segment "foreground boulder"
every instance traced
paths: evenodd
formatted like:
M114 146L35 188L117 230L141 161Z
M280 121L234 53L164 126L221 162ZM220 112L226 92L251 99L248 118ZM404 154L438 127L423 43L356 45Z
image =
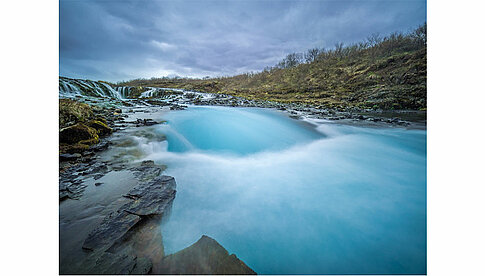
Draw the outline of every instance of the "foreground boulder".
M94 147L94 151L105 148L96 146L100 140L100 138L111 134L114 130L108 126L108 123L113 124L113 118L108 116L109 114L108 109L94 105L90 105L69 99L61 99L59 102L59 125L60 129L59 134L59 150L60 154L68 154L83 153ZM66 160L66 158L61 158L61 161L75 161L75 159Z
M102 120L98 119L99 120L92 120L86 124L90 127L96 129L97 132L99 136L105 136L110 134L114 131L109 126L108 127L105 119L104 122Z
M242 261L233 254L229 255L228 251L221 246L217 241L207 236L203 235L195 244L174 254L164 257L161 263L153 267L153 274L238 274L236 275L248 274L255 275L256 273Z
M78 122L82 122L86 121L94 115L93 111L91 107L87 104L76 101L69 99L59 99L59 123L60 129L74 124Z
M61 129L59 133L59 139L60 143L73 144L79 143L84 144L94 144L98 142L99 138L97 130L82 123L76 123L78 124Z

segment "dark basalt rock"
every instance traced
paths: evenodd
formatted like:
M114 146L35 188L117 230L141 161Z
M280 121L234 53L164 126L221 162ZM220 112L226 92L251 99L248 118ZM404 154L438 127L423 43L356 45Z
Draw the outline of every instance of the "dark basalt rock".
M175 104L173 104L170 106L170 110L183 110L187 108L187 106Z
M64 154L60 154L59 157L60 161L73 161L78 159L81 158L81 154L77 153L71 154L68 153Z
M157 122L152 119L138 119L135 121L125 121L125 123L132 124L133 124L137 127L146 126L150 126L155 125L160 123L158 122Z
M135 266L133 269L130 273L130 274L137 275L144 275L149 274L152 268L152 262L147 258L141 257L143 258L137 258L137 261Z
M167 208L171 205L176 193L175 188L176 186L174 178L170 176L162 175L147 183L138 185L131 190L127 195L127 197L137 199L129 203L125 204L122 208L128 212L141 216L158 215L162 215Z
M107 173L109 169L106 163L99 162L95 162L95 163L90 164L89 169L83 171L82 174L83 175L102 175L102 176ZM99 178L94 178L97 179Z
M100 249L109 247L114 244L117 240L121 239L127 232L141 220L139 216L131 214L123 210L118 210L105 218L100 225L89 234L82 247L83 249L92 250Z
M94 250L106 250L122 239L125 234L131 229L143 218L150 216L162 216L166 210L170 208L176 193L175 188L176 186L174 178L170 176L159 176L151 181L138 184L125 196L132 201L125 204L116 211L112 213L103 220L100 225L89 234L83 245L83 249Z
M157 165L151 160L145 160L147 161L143 161L137 166L129 169L134 172L133 173L136 178L137 178L141 181L148 181L153 179L158 176L164 171L166 167L162 165Z
M145 126L151 126L157 124L158 124L158 123L151 119L145 119L141 120L139 119L137 120L138 124Z
M233 254L229 255L228 251L221 246L217 241L207 236L203 235L196 243L174 254L164 257L161 263L155 267L153 273L157 274L231 274L242 275L246 274L255 275L256 273L242 261Z
M92 145L89 149L94 152L97 152L102 151L107 149L111 143L108 141L105 140L98 143L99 144Z
M78 177L76 176L70 176L72 177L61 178L63 177L60 178L59 187L59 200L62 201L68 199L79 199L82 195L84 191L87 186L80 180L76 179Z
M88 257L83 263L79 272L79 274L106 274L111 275L134 274L136 275L141 274L147 274L151 271L152 265L151 261L146 258L138 258L129 248L119 253L101 252L95 253Z

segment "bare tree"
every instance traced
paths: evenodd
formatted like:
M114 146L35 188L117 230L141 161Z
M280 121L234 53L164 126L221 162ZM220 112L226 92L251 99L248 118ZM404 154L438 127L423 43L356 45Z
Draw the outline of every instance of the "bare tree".
M343 52L344 46L343 48L344 44L341 42L335 44L335 52L336 56L341 57L339 58L343 57Z
M288 68L295 67L300 64L303 63L303 54L301 53L290 53L292 54L288 54L278 65L279 68Z
M413 38L420 43L425 44L427 43L427 25L425 22L424 24L420 26L415 30L411 33L411 37Z
M376 46L378 44L382 42L382 37L378 34L380 33L374 33L367 37L368 44L369 42L370 47Z
M311 63L311 62L315 61L320 53L320 50L317 48L312 48L314 49L309 49L305 54L304 56L307 63Z

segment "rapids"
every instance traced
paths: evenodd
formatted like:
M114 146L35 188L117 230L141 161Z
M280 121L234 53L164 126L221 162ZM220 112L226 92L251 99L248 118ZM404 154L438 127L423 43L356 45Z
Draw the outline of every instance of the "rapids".
M167 166L166 174L174 176L177 182L177 192L170 217L164 222L162 233L166 253L172 253L191 245L203 234L211 236L260 274L426 274L426 131L400 128L369 128L342 125L325 121L300 121L289 118L281 112L267 109L216 107L190 107L186 110L155 114L167 123L145 128L143 136L131 136L130 151L136 150L135 159L150 159Z

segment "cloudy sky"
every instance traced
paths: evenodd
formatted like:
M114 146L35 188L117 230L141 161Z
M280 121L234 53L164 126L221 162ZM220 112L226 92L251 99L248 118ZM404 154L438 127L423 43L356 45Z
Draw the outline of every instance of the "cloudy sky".
M119 81L142 77L182 76L195 77L231 75L251 71L258 71L267 66L273 66L287 54L293 52L301 52L314 47L332 47L338 42L350 43L363 40L372 33L387 34L394 31L409 31L426 21L426 0L364 0L280 1L262 0L226 1L100 0L60 0L60 38L60 75L75 78L86 78L96 80Z

